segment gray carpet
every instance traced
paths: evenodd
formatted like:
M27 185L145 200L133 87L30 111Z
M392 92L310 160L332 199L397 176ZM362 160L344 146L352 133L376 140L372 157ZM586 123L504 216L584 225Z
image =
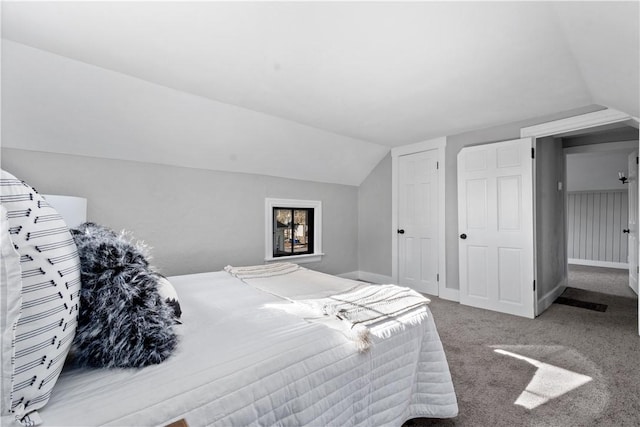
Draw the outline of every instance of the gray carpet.
M628 285L629 281L629 270L575 265L569 265L569 286L582 289L608 294L636 298L635 294Z
M459 404L459 416L448 420L418 419L407 422L407 426L640 426L640 338L638 334L638 316L637 299L604 294L570 288L564 293L565 297L607 304L608 308L604 313L565 305L555 304L534 320L469 307L434 297L430 306L447 355Z

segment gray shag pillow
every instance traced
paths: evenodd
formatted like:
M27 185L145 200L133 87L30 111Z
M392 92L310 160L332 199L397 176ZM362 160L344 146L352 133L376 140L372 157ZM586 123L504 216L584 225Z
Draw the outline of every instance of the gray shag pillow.
M80 295L80 309L77 329L72 352L76 363L82 366L103 367L140 367L160 363L169 357L177 344L177 337L173 329L174 321L173 309L165 303L158 291L158 275L149 265L147 251L143 244L132 241L125 233L117 233L106 227L93 223L84 223L71 231L80 255L82 285Z

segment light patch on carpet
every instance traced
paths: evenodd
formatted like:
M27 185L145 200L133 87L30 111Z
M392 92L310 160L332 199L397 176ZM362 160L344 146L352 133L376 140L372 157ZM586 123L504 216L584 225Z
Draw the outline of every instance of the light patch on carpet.
M516 400L514 404L524 407L528 409L533 409L551 400L561 396L591 381L591 377L584 375L543 362L524 356L501 349L494 349L496 353L516 358L527 362L538 368L532 379L524 390Z

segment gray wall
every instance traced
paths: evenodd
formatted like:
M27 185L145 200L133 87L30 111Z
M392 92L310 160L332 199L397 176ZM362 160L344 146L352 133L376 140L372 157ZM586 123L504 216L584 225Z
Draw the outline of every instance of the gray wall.
M566 156L567 192L584 191L622 190L626 191L628 186L618 179L618 171L628 171L628 157L631 152L638 150L638 129L630 127L624 127L619 129L576 136L568 138L562 138L563 147L567 149Z
M392 265L391 252L392 240L391 236L392 206L391 202L392 180L391 156L389 153L374 169L365 181L360 185L358 195L358 256L359 270L370 273L391 276Z
M307 264L310 268L334 274L358 270L358 188L354 186L327 184L249 174L222 172L128 161L105 159L2 148L2 168L31 184L41 193L80 196L88 199L88 220L106 225L116 230L126 229L152 247L153 263L164 275L173 275L218 270L229 264L243 265L262 264L264 259L264 199L268 197L319 200L323 202L323 250L326 254L319 264Z
M628 172L628 156L632 150L625 151L600 152L590 153L570 154L566 156L567 170L567 183L566 187L568 192L585 191L602 191L611 190L626 191L628 186L620 181L618 175L619 171Z
M560 140L551 137L536 140L536 255L538 299L542 298L561 284L566 277L567 257L565 247L565 238L564 191L558 189L558 182L564 182L564 164L562 144Z

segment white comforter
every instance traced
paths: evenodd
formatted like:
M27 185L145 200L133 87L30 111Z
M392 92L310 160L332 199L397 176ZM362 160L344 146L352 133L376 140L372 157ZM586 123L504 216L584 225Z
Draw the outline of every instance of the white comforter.
M386 339L375 337L370 352L358 353L342 333L320 324L307 322L303 319L267 306L280 301L277 297L253 288L223 272L170 277L177 290L183 311L183 324L178 326L181 342L175 355L162 364L142 369L88 369L64 371L55 387L49 404L39 412L46 426L78 426L101 425L127 426L162 425L184 418L191 427L208 425L231 426L263 425L310 426L400 425L408 419L419 417L452 418L459 411L446 359L431 314L425 322L407 328Z

